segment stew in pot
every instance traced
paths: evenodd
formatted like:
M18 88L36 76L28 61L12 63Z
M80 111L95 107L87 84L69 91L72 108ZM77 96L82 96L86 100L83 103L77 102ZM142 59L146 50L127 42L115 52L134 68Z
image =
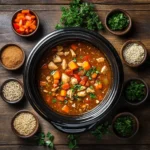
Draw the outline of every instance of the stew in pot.
M66 43L59 45L48 51L42 58L38 71L38 84L40 92L44 100L50 108L57 112L61 114L74 115L79 115L84 113L92 109L101 103L109 89L112 81L112 74L110 65L105 55L99 50L95 47L90 44L82 42L74 42L70 43Z

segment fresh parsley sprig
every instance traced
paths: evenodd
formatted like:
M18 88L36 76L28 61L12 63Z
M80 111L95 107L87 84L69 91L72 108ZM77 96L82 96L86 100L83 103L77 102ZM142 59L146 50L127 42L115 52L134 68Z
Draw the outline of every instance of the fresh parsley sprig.
M101 124L98 126L97 126L95 130L91 131L91 134L96 137L97 140L101 140L103 136L104 135L110 133L109 130L109 128L110 126L108 122L104 122L106 123Z
M36 137L35 136L38 145L41 146L45 146L53 150L54 149L54 145L53 140L54 142L54 137L49 131L45 136L44 132L39 133Z
M69 134L68 137L68 145L69 149L74 149L78 148L78 141L79 135Z
M82 2L81 0L73 0L70 4L69 8L62 7L61 9L62 13L61 20L60 18L60 23L56 25L56 29L60 29L66 27L81 27L86 28L90 30L99 30L103 29L103 27L102 23L99 18L99 17L94 10L94 5L86 2Z

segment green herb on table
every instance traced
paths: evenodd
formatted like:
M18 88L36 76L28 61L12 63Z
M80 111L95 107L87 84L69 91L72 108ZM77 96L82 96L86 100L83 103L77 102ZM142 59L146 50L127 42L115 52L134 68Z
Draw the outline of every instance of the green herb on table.
M74 149L78 148L78 141L79 135L77 135L69 134L68 137L68 146L70 149Z
M122 13L116 13L114 14L108 18L108 25L111 30L123 30L129 25L129 21L127 17Z
M134 121L133 123L133 118L129 116L122 116L118 118L117 118L115 122L114 123L114 129L120 136L127 137L132 135L133 131Z
M91 134L96 137L97 140L101 140L103 136L104 135L109 133L109 126L110 126L108 122L104 122L106 123L101 124L98 126L97 126L95 130L91 131Z
M45 146L51 149L54 149L54 143L53 145L54 137L49 131L46 135L43 133L44 132L40 133L36 136L36 139L39 146Z
M140 83L136 81L131 81L127 86L125 89L125 95L128 100L133 102L137 101L141 101L145 96L145 85L142 83Z
M61 9L62 11L62 15L60 20L60 24L58 24L56 25L56 29L60 29L66 27L81 27L86 28L90 30L99 30L103 29L103 27L102 23L99 18L99 17L94 10L94 5L90 4L86 2L82 2L79 0L73 0L70 4L69 8L62 7Z

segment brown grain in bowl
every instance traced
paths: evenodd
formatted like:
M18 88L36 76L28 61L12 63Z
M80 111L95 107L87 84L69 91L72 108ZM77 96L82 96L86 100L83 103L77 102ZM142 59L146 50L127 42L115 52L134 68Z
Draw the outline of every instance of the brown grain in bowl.
M23 64L25 60L25 54L21 47L15 44L7 44L1 48L0 55L0 61L3 67L8 70L15 70L20 68Z
M31 112L27 110L21 110L23 111L18 111L20 112L16 113L12 120L11 124L13 132L18 136L22 138L28 138L33 136L37 131L39 127L39 122L37 117Z

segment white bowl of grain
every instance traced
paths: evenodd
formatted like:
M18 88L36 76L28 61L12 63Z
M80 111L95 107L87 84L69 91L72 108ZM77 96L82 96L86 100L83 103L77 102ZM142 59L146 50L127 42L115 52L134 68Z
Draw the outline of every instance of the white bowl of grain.
M121 55L123 60L128 66L133 67L137 67L143 64L145 61L147 57L147 50L144 44L140 41L132 40L130 40L126 42L123 46L121 50Z
M13 78L11 78L3 82L1 86L1 91L0 89L1 93L1 96L4 101L10 104L14 104L19 102L23 99L24 95L24 92L23 83L17 79Z
M27 110L22 110L18 112L17 112L12 119L11 124L12 131L19 137L24 138L29 138L35 135L39 128L39 123L38 119L35 114L34 114L31 112Z

